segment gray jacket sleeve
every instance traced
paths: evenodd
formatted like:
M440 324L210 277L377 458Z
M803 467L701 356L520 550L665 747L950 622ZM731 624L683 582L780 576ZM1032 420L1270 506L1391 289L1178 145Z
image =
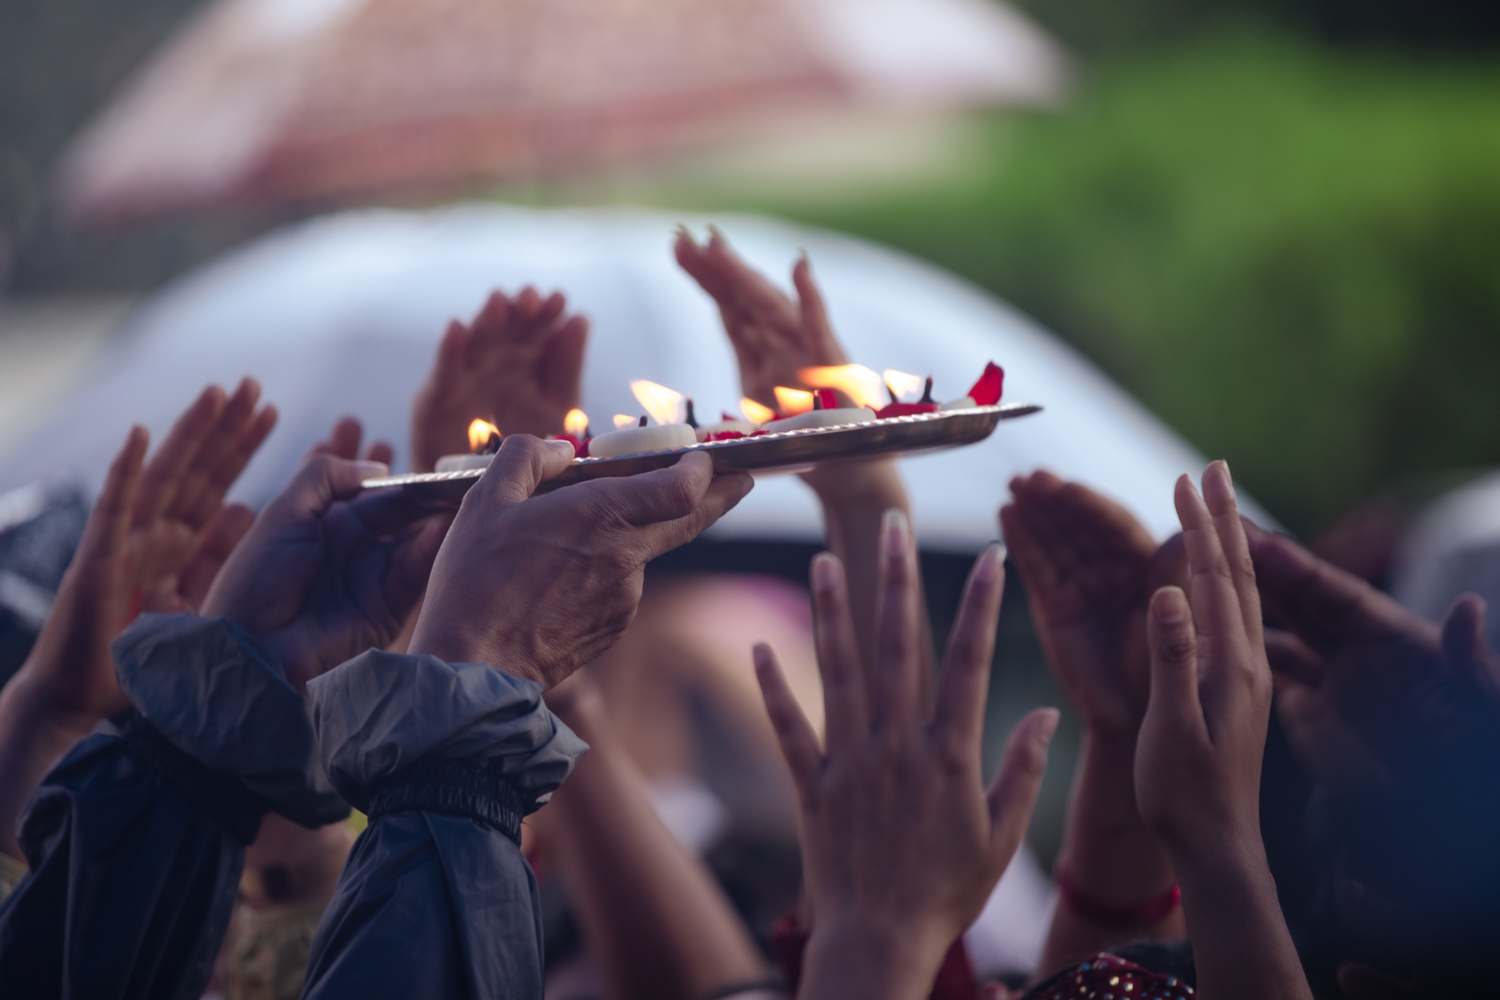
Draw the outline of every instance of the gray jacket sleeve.
M321 756L332 783L346 799L369 815L369 826L356 844L314 939L303 997L541 998L543 981L542 942L535 877L519 850L521 818L542 805L587 747L544 706L541 686L481 664L448 664L438 659L369 651L310 683L309 693Z
M0 982L7 997L198 998L206 984L228 922L248 845L266 812L275 809L310 827L341 818L349 810L322 777L305 700L286 682L274 656L256 640L228 622L185 615L144 615L114 643L117 675L136 712L117 732L91 736L77 745L50 771L26 807L19 833L31 869L0 907Z

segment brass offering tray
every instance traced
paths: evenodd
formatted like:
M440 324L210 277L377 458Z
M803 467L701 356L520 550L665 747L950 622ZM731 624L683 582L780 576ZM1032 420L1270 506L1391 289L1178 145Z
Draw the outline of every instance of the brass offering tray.
M567 470L540 485L536 493L543 493L586 480L631 475L671 466L685 453L702 450L712 456L716 472L744 471L759 474L800 471L825 463L877 457L917 454L976 443L987 438L1001 420L1027 416L1043 409L1037 404L1003 403L964 409L881 419L872 422L778 432L730 440L698 443L680 449L607 458L576 458ZM361 484L365 488L401 487L403 495L431 509L456 509L468 489L483 475L483 468L451 472L410 474L370 479Z

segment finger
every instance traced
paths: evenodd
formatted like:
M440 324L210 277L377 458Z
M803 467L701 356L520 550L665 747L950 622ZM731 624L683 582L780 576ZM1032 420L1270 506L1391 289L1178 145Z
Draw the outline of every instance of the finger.
M518 327L534 320L543 304L539 294L533 286L527 285L521 291L514 300L513 325Z
M294 520L308 520L319 516L335 502L352 497L360 491L363 480L389 475L388 467L376 463L347 460L331 454L317 454L306 460L283 492L267 506L267 514L274 512L276 517Z
M184 522L195 530L201 528L218 508L221 497L210 503L208 496L216 487L222 468L237 456L237 441L252 423L261 391L258 381L247 377L242 380L227 400L210 430L200 441L180 479L165 513L170 518Z
M566 298L561 292L553 291L540 305L536 315L528 325L526 332L528 337L534 337L551 329L563 313L566 306Z
M192 524L207 524L220 508L225 496L276 425L279 415L275 407L267 405L254 415L247 427L227 448L224 460L215 470L199 495L192 513L186 517Z
M1057 567L1040 541L1025 508L1019 502L1004 505L1000 512L1001 531L1010 555L1028 591L1039 595L1051 592L1061 583Z
M576 407L579 401L579 388L590 322L585 316L577 315L570 318L549 338L537 362L537 379L547 396L557 401L559 406Z
M472 321L470 343L470 360L475 361L493 347L510 339L512 321L517 315L511 301L501 290L493 290Z
M869 725L867 683L861 664L858 641L855 633L843 565L832 552L823 552L815 556L810 567L811 596L814 615L814 635L824 699L825 725L829 754L848 752L866 738Z
M884 725L898 730L918 714L920 682L919 578L908 521L904 511L892 507L883 517L879 543L881 575L877 601L875 659L870 671L870 703L872 719L876 726Z
M77 556L77 562L113 559L123 547L132 521L133 510L141 484L143 462L149 441L149 434L144 427L134 425L108 468L103 486L84 529Z
M391 443L384 441L376 441L371 443L365 454L365 460L391 466L394 456L394 448Z
M979 557L969 575L948 644L939 688L934 728L955 755L971 755L977 764L981 752L988 688L1004 582L1005 547L994 543Z
M178 592L189 611L196 612L218 572L255 520L255 513L245 504L229 504L220 507L200 534L197 546L179 574Z
M350 461L357 459L363 431L361 421L351 416L345 416L336 421L328 439L314 445L309 451L307 457L318 455L331 455Z
M419 526L393 542L390 568L385 583L385 591L388 605L395 619L404 622L417 605L425 592L435 559L457 512L445 511L430 517Z
M1465 593L1457 598L1448 613L1442 627L1442 646L1447 664L1458 676L1476 683L1493 701L1500 700L1500 658L1491 646L1485 632L1486 605L1483 598L1473 593Z
M1269 664L1276 680L1289 681L1315 689L1321 686L1327 674L1327 664L1295 634L1279 629L1270 629L1265 632L1265 646Z
M1148 609L1147 629L1151 666L1151 680L1146 717L1147 721L1159 725L1180 736L1191 734L1206 738L1207 730L1198 693L1198 642L1192 611L1183 590L1170 586L1155 591Z
M765 324L783 328L795 325L800 318L799 312L787 296L761 273L748 265L733 249L720 231L715 226L709 226L710 236L705 253L707 259L721 274L732 298L733 309L758 318Z
M638 538L644 547L644 559L648 561L691 541L736 506L753 487L754 480L747 473L732 473L715 476L690 513L677 519L643 526L635 529Z
M636 475L581 484L577 489L589 491L590 503L597 504L601 514L636 527L676 520L689 514L697 507L714 478L712 459L704 452L689 452L671 466Z
M1254 567L1249 551L1246 534L1238 512L1236 498L1227 462L1219 460L1210 464L1203 474L1203 498L1213 518L1214 527L1228 566L1238 598L1243 633L1254 649L1262 649L1262 617Z
M183 476L198 451L199 445L209 434L226 403L223 389L213 385L206 387L175 423L143 472L133 514L133 524L138 527L153 523L168 510Z
M1170 537L1156 550L1147 566L1146 583L1148 590L1153 592L1163 586L1175 585L1185 589L1190 585L1190 575L1187 558L1184 535L1179 531Z
M1247 659L1238 653L1247 641L1240 611L1237 584L1222 545L1211 513L1189 477L1183 476L1178 480L1175 497L1176 507L1182 527L1191 571L1190 587L1191 619L1197 630L1199 643L1207 654L1203 662L1212 669L1231 667ZM1216 686L1221 678L1212 673L1202 678L1206 687Z
M509 505L528 499L540 483L561 473L574 459L574 449L570 442L559 440L543 440L530 435L519 434L506 437L491 464L465 498L466 505L470 497L487 505Z
M813 811L818 804L817 788L822 756L816 735L791 690L770 647L764 643L757 643L753 649L755 672L770 719L783 755L786 761L804 813Z
M1027 714L1010 733L999 769L987 793L987 801L991 823L989 851L990 870L998 875L1008 864L1025 835L1045 773L1048 749L1061 715L1055 708L1039 708Z
M804 250L794 265L792 273L793 283L798 293L801 328L808 338L816 363L826 365L846 364L847 358L833 332L821 292L812 276L810 263Z

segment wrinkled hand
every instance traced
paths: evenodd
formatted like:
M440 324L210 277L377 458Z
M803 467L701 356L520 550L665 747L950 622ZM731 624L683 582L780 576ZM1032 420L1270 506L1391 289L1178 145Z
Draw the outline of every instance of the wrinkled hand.
M1090 489L1043 471L1011 480L1013 500L1000 511L1004 537L1026 587L1038 633L1052 668L1091 732L1104 738L1134 740L1145 711L1149 689L1149 654L1146 641L1146 606L1153 590L1184 577L1181 535L1160 547L1129 511Z
M360 481L387 473L384 464L351 461L327 453L309 456L285 490L266 507L221 571L205 599L202 614L226 618L267 643L279 656L289 681L300 689L307 681L368 648L384 646L395 636L423 593L428 575L452 515L415 512L392 490L360 494Z
M491 465L467 495L438 558L409 649L412 654L432 654L451 662L482 662L551 687L611 646L632 620L639 601L646 562L691 540L729 510L751 489L748 474L714 475L708 455L687 454L672 467L628 477L592 480L532 498L537 485L565 469L574 455L568 442L508 436Z
M210 385L179 418L149 463L144 463L149 437L144 428L134 427L113 462L77 550L24 670L45 705L71 728L83 729L128 707L114 676L109 643L138 611L196 610L216 573L254 518L244 505L223 505L224 495L274 425L277 413L270 407L255 409L260 387L247 378L228 399L220 388Z
M826 747L821 748L766 645L755 649L757 675L796 787L801 811L805 882L813 911L813 932L805 968L803 996L927 996L945 951L978 914L1024 836L1044 772L1047 746L1058 719L1054 709L1036 710L1020 722L1009 738L1005 760L987 791L983 780L981 756L984 710L1004 576L998 546L982 554L969 578L950 640L935 711L930 718L922 707L917 567L904 515L889 516L880 543L885 568L874 663L861 664L841 564L829 553L818 555L811 570L817 642L826 708Z
M1472 594L1458 599L1441 627L1411 612L1360 579L1316 557L1288 539L1246 526L1267 612L1288 631L1268 633L1267 646L1281 691L1281 716L1293 745L1319 783L1339 792L1376 789L1395 776L1413 774L1482 721L1474 716L1475 709L1500 707L1500 660L1484 641L1484 604Z
M736 353L744 395L766 406L776 408L774 386L796 387L802 384L797 373L802 367L846 364L847 357L833 334L819 289L813 279L809 262L804 255L793 266L792 279L800 301L795 303L733 251L718 230L711 227L708 244L700 246L684 228L677 233L674 249L678 262L718 304L726 331Z
M564 295L555 292L544 299L529 285L513 298L495 290L469 326L452 320L440 344L434 367L414 401L411 429L413 470L430 472L442 455L469 452L467 428L475 418L490 420L506 435L521 433L539 436L562 434L565 414L579 404L579 384L589 321L583 316L566 314Z
M1137 797L1142 817L1160 840L1180 878L1210 861L1264 858L1259 831L1259 780L1272 694L1271 675L1264 646L1255 571L1237 509L1227 465L1216 461L1204 472L1202 497L1186 475L1178 481L1175 498L1190 567L1189 596L1176 586L1162 587L1150 602L1148 631L1151 655L1151 684L1147 711L1140 732L1136 762Z

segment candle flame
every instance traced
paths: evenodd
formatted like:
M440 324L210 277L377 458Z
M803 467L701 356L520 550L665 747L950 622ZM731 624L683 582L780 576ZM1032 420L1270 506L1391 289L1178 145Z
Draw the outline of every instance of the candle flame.
M471 451L475 453L481 452L489 442L492 436L501 437L501 432L494 424L482 419L474 419L468 427L468 437Z
M613 426L618 429L636 425L637 418L622 414L615 414L613 417Z
M776 412L747 397L742 399L740 405L742 413L749 422L758 425L766 423L776 417Z
M814 395L810 392L776 385L774 392L781 414L788 416L795 415L811 411L814 407Z
M882 374L887 385L897 394L898 398L920 394L924 391L925 381L922 377L891 369L887 369Z
M633 393L647 413L659 424L663 425L680 422L683 398L682 394L664 386L645 380L635 380L630 383Z
M885 401L884 387L881 377L872 370L856 363L836 366L822 366L803 368L798 371L798 377L806 384L812 387L839 390L849 397L856 406L880 407Z
M581 442L589 426L589 420L586 413L580 409L574 407L566 415L563 421L565 432Z

